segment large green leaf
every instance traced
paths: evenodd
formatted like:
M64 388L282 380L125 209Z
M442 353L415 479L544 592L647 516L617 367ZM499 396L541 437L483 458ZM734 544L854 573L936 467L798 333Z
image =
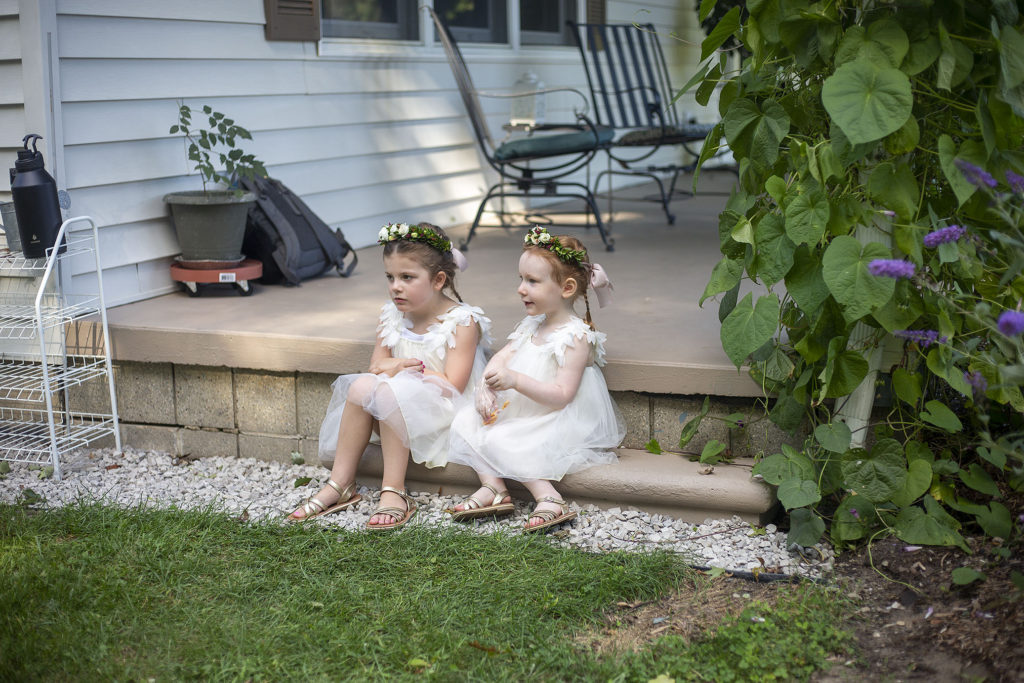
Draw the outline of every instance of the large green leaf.
M793 265L793 257L796 247L786 234L784 219L780 215L772 213L765 216L760 220L755 229L756 255L757 253L756 271L761 281L770 286L783 278Z
M856 144L879 140L902 127L911 113L913 98L908 77L898 69L890 66L881 66L865 60L857 60L838 67L834 73L826 79L822 88L822 101L829 114L845 133L850 142Z
M885 18L869 24L866 29L860 26L852 26L846 32L836 53L835 62L839 64L861 59L894 67L900 66L909 48L909 41L905 32L895 20Z
M711 276L699 301L700 306L708 298L717 294L730 290L738 284L743 272L743 262L725 257L714 266Z
M719 21L703 41L701 47L701 56L700 61L704 61L728 39L740 27L740 7L736 6L729 10Z
M958 152L950 135L942 134L938 141L939 161L944 174L955 194L961 207L973 194L978 189L966 179L960 169L956 167L955 162L958 157L980 167L985 167L987 156L983 143L975 141L966 141Z
M817 474L813 463L808 456L787 445L783 445L783 452L771 455L756 463L751 473L761 475L768 484L779 485L784 481L790 479L805 479L814 480Z
M824 193L817 189L811 189L800 193L787 206L785 212L786 217L785 226L786 233L793 242L797 244L807 243L813 246L818 243L823 235L829 219L830 209L828 200Z
M961 83L970 74L974 61L974 56L971 50L961 41L951 38L940 22L939 29L940 55L938 61L936 79L936 85L941 89L950 90Z
M915 373L911 373L902 368L897 368L892 375L892 383L893 389L897 396L906 403L912 406L916 406L922 395L921 383L920 376Z
M934 516L927 513L919 507L914 506L902 509L896 518L893 524L897 537L908 543L928 545L959 546L967 552L971 552L960 534L956 530L945 525Z
M868 265L872 260L891 258L890 250L879 243L871 242L863 246L852 236L840 236L833 239L826 250L823 259L823 278L831 294L842 305L844 318L851 322L864 316L886 303L894 291L895 282L892 278L874 276L868 270Z
M906 482L907 471L901 445L893 439L879 439L869 453L863 449L853 449L844 454L841 466L844 478L848 486L859 495L863 495L873 502L878 503L890 500L893 494L901 490Z
M972 463L969 469L962 469L957 473L962 482L971 488L984 494L991 497L999 497L1000 493L998 487L985 470L977 463Z
M806 245L802 245L796 251L794 257L794 264L785 277L785 283L788 293L805 313L812 314L816 312L828 296L829 291L823 277L823 268L816 252L812 252Z
M787 535L787 542L806 547L811 546L818 542L825 530L825 525L822 519L811 510L807 508L800 508L792 511L790 515L790 529Z
M904 220L911 220L916 212L919 192L916 178L911 168L907 165L885 162L880 164L872 171L868 181L867 188L870 197L887 208L896 212L898 216Z
M937 400L930 400L925 405L925 409L920 415L921 419L950 433L955 433L963 430L963 425L957 416L944 404Z
M1014 88L1024 82L1024 37L1012 26L1004 26L1001 31L999 38L999 48L1001 70L1004 88Z
M893 494L891 501L899 507L909 506L928 491L932 482L932 469L929 462L921 459L910 461L905 482L902 488Z
M752 302L752 293L748 293L725 319L722 324L720 334L723 349L737 367L741 366L748 356L771 338L778 326L780 303L777 295L773 294L760 297L755 306Z
M770 166L778 157L780 142L789 131L790 119L784 108L776 102L770 101L765 104L763 112L751 99L742 98L733 102L723 118L726 139L737 158L746 157L765 167Z
M1008 508L997 502L993 501L989 503L989 507L978 511L975 516L980 525L987 535L1004 539L1008 539L1012 531L1012 524Z
M918 74L932 65L939 56L941 49L938 37L930 33L923 38L910 43L908 52L901 67L904 72L911 76Z
M864 380L869 368L868 362L859 352L851 350L845 350L847 339L843 337L836 337L829 340L828 354L826 364L819 376L821 387L819 398L819 402L826 398L835 398L849 394Z
M814 504L822 499L816 481L792 478L784 480L777 488L777 497L785 509L789 510Z
M832 422L820 424L815 428L814 433L815 438L822 447L829 451L837 453L845 453L849 448L851 440L851 431L849 427L846 423L837 420Z
M863 496L855 495L848 495L840 503L835 512L830 532L832 539L836 542L853 541L862 538L867 534L877 521L875 506Z

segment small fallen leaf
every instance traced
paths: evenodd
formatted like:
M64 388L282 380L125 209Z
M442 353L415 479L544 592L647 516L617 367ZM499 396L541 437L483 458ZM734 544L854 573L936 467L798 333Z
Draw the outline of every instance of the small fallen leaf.
M969 567L960 567L953 570L951 574L952 581L956 584L963 586L968 585L978 580L983 580L987 578L985 574Z
M476 641L469 641L467 644L472 647L492 654L499 654L503 651L495 647L482 644Z
M429 662L421 658L413 658L408 661L407 665L411 668L418 669L424 669L430 666Z
M105 467L104 469L110 471L108 470L112 470L117 469L122 467L122 465L118 464L113 464Z
M11 469L9 463L5 462L0 462L0 474L5 474L10 473Z
M293 484L293 488L296 488L307 485L313 479L310 477L300 477L295 479Z

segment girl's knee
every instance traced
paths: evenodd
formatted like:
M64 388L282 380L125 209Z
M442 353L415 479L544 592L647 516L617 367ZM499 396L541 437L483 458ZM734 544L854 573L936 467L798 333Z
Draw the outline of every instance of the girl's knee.
M376 378L370 377L361 377L352 383L348 390L347 397L347 401L360 405L364 405L367 399L372 393L376 382Z

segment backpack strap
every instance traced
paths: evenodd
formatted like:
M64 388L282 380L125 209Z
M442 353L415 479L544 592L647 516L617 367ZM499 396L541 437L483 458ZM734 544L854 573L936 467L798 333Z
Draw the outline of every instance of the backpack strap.
M328 263L335 265L338 274L343 277L348 277L357 264L358 258L355 251L339 231L334 231L303 203L293 201L291 191L278 180L271 178L265 179L276 187L280 195L298 215L302 215L312 228L313 235L324 254ZM345 251L352 254L352 262L344 268L344 251L339 259L336 255L337 251L325 241L322 230L331 234L338 240L338 245Z

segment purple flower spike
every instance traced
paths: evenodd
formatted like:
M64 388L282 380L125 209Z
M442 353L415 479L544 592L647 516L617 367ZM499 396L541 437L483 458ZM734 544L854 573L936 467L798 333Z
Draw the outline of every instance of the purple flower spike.
M924 246L931 249L938 247L940 244L957 241L967 230L959 225L950 225L927 234L924 238Z
M976 402L983 396L988 387L987 382L980 372L976 371L971 372L965 371L963 375L964 380L971 386L974 399Z
M860 517L859 511L855 508L849 508L848 512L853 518L857 519L861 518Z
M969 182L977 187L981 187L986 186L990 188L995 188L998 182L987 172L983 169L962 159L956 159L954 163L961 171Z
M1006 171L1006 180L1012 191L1018 194L1024 194L1024 176L1019 175L1011 171Z
M1024 333L1024 313L1017 311L1004 311L999 317L997 322L999 330L1006 336L1014 336Z
M891 259L877 259L870 262L868 266L868 270L872 275L888 277L896 279L912 277L915 272L915 267L913 263L907 261Z
M935 343L944 344L947 340L947 336L939 336L938 332L934 330L898 330L893 332L894 336L912 341L918 344L920 348L924 349Z

